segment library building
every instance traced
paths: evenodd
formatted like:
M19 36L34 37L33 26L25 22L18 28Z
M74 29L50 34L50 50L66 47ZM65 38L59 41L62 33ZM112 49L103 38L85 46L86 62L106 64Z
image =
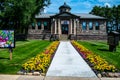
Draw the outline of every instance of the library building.
M59 12L56 14L41 13L41 14L35 16L36 22L32 23L29 26L28 32L28 36L26 36L30 39L48 39L52 36L53 36L60 40L76 39L81 40L100 40L107 39L106 26L106 18L90 14L84 13L71 13L71 8L68 4L64 3L63 5L59 7Z

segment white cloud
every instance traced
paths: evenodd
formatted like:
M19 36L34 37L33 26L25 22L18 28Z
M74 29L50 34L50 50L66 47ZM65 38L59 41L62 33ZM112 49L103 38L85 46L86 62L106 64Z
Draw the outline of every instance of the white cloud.
M67 4L68 5L72 8L71 12L75 12L75 13L79 12L83 12L83 13L88 11L89 12L92 8L92 7L96 5L99 6L106 6L107 4L108 7L112 7L114 5L118 5L120 2L120 0L51 0L51 4L47 7L46 7L44 12L47 13L58 13L59 11L59 7L64 4L65 1Z
M83 2L83 6L84 4L86 8L90 8L92 6L91 3L87 2Z
M112 2L114 0L97 0L100 2Z
M105 3L104 6L106 6L111 7L111 6L109 3Z

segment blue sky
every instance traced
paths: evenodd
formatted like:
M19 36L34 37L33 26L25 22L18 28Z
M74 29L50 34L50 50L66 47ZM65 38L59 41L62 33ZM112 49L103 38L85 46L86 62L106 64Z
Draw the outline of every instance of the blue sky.
M71 11L73 13L89 13L95 5L102 6L108 5L110 7L114 6L112 5L116 5L120 4L120 0L51 0L51 4L47 7L45 8L45 12L48 13L58 13L59 11L59 7L64 4L65 1L67 4L68 5L72 8Z

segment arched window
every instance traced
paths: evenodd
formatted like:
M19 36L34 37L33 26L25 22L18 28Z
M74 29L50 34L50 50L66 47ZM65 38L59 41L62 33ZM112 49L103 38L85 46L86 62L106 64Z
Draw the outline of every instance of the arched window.
M86 30L87 27L86 22L83 22L82 25L82 30Z
M89 30L93 30L93 23L91 22L89 22Z
M95 22L95 29L98 30L99 30L99 23L97 22Z

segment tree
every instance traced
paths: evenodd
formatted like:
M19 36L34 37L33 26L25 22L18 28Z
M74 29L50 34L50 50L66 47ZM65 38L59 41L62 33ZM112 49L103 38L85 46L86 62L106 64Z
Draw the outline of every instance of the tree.
M115 30L120 32L120 5L116 6L114 6L110 8L108 6L102 7L98 6L94 6L90 13L91 14L97 15L100 16L107 18L107 29L108 31Z
M1 0L0 3L0 29L15 29L15 31L17 34L20 33L25 33L27 34L28 25L34 20L36 14L39 13L40 9L41 9L45 6L48 6L50 4L50 0Z

